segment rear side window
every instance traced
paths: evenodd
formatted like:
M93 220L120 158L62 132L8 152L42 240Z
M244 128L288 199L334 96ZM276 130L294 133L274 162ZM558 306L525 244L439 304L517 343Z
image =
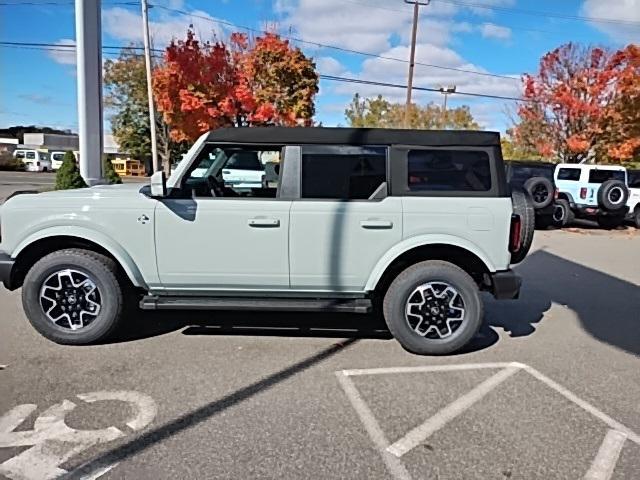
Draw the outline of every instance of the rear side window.
M386 180L386 168L387 148L375 146L334 146L302 146L301 183L301 198L341 199L345 200L358 199L369 199Z
M457 191L461 192L484 191L489 191L492 185L491 180L491 171L489 155L485 151L462 150L445 150L408 150L408 187L410 191Z
M560 168L558 172L558 180L562 180L577 181L580 179L581 170L578 168Z
M605 170L590 170L588 183L595 183L599 184L612 179L617 180L625 181L625 171Z

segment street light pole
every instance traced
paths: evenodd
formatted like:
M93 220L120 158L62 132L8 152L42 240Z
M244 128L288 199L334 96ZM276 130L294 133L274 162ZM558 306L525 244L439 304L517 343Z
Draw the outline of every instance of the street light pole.
M143 34L145 61L149 112L152 158L152 169L154 173L160 170L160 166L158 162L157 142L156 131L155 113L153 96L152 77L152 70L150 48L150 41L148 15L148 4L147 0L141 0L143 27Z
M447 101L448 95L456 92L456 85L451 85L446 87L442 86L439 89L440 92L444 94L444 101L443 108L441 116L441 128L444 128L446 125L447 105Z
M423 2L416 0L404 0L406 4L414 4L413 13L413 19L410 52L409 67L407 85L407 89L404 124L405 128L409 128L410 124L410 111L412 96L412 90L414 70L415 60L415 51L417 32L417 27L419 16L419 5L429 5L430 0L427 0Z

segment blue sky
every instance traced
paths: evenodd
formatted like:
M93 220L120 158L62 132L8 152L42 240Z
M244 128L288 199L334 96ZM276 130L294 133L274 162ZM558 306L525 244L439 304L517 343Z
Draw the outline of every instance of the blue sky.
M500 76L490 76L417 65L414 86L428 87L455 84L459 91L518 97L520 90L519 78L522 73L535 71L541 55L563 43L572 41L616 47L640 39L640 0L432 0L431 4L421 8L416 55L416 62ZM173 37L182 38L190 24L202 39L224 38L234 30L243 31L217 22L223 21L256 29L268 28L308 42L296 44L316 61L319 71L325 74L402 84L406 82L407 63L350 53L314 43L402 59L407 59L412 7L398 0L152 0L151 27L155 47L161 48ZM67 51L0 47L0 127L18 124L36 124L77 130L75 54ZM72 0L31 0L29 5L0 5L0 42L16 42L72 44L74 37L74 13ZM322 81L317 101L317 120L328 126L345 124L344 110L355 92L367 96L381 94L401 102L406 92L399 89ZM103 46L120 46L141 41L140 7L133 0L103 0ZM450 98L450 106L469 104L474 115L485 128L503 130L509 125L508 113L515 104L506 100L470 99L456 95ZM590 20L574 20L521 13L532 10L590 19L605 18L638 22L634 24L607 23ZM442 101L442 94L415 93L416 102ZM0 4L18 4L27 0L1 0ZM493 9L480 8L476 5L498 7ZM114 53L105 53L104 58L112 58ZM109 126L107 111L104 125Z

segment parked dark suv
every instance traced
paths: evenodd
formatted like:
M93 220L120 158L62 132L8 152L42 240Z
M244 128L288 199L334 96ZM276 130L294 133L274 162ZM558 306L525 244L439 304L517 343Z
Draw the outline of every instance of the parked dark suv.
M568 217L567 211L556 202L557 192L553 179L555 164L538 161L509 161L505 163L507 181L512 189L520 189L529 192L535 210L536 224L539 228L545 228L552 225L559 227L566 226Z

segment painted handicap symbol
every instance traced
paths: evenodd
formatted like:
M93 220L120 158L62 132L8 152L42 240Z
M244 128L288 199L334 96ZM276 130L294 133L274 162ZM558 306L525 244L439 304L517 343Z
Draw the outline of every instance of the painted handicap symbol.
M65 400L50 407L37 417L32 430L15 431L38 407L34 404L25 404L16 406L0 418L0 448L21 447L31 447L6 461L0 465L0 474L14 480L46 480L58 478L68 473L59 466L79 453L95 445L113 441L127 434L114 425L100 430L80 430L69 427L65 422L65 417L78 406L75 402ZM135 414L124 423L133 431L138 431L150 424L157 412L157 407L152 397L133 391L100 391L76 395L80 400L90 404L99 401L117 401L126 403L133 407ZM100 472L106 473L113 465Z

